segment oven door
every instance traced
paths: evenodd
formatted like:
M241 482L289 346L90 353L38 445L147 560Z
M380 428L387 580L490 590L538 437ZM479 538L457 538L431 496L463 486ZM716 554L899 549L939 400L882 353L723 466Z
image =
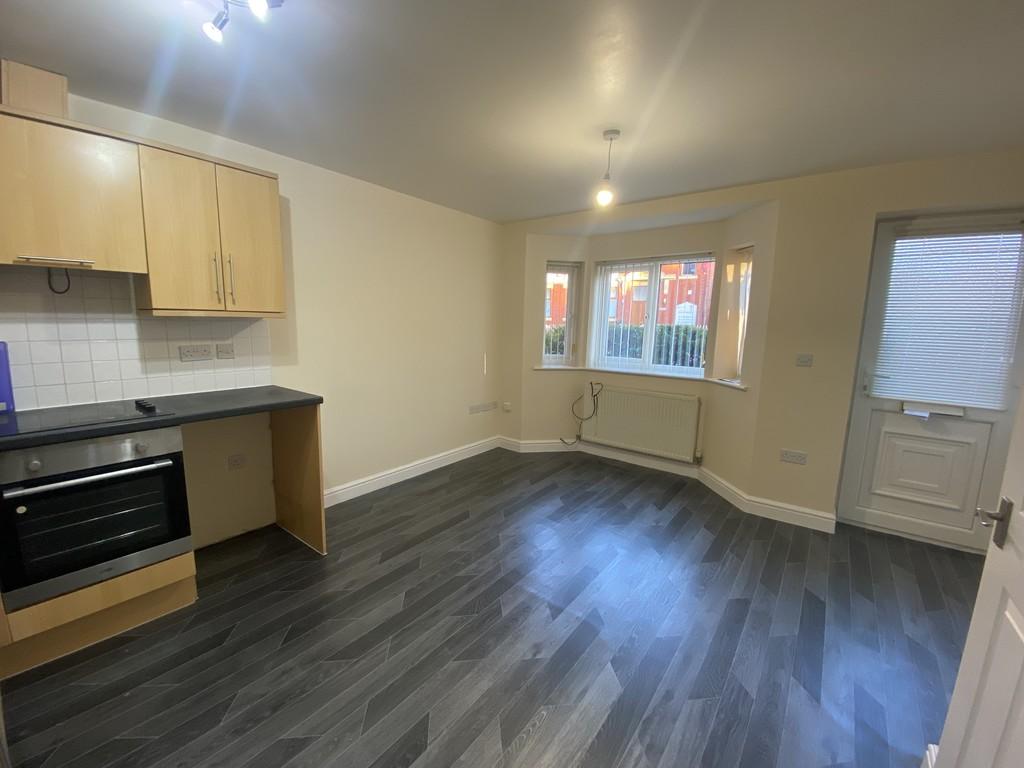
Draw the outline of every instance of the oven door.
M182 456L181 452L54 475L0 487L0 579L6 611L12 611L113 577L191 550L191 544Z

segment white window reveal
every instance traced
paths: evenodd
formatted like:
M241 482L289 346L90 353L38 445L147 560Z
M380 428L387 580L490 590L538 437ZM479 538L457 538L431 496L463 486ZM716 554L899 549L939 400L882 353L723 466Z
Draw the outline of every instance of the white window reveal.
M648 372L682 376L704 376L715 269L714 257L708 254L632 262L610 262L596 265L593 306L597 308L591 320L590 365L603 369Z
M1014 363L1021 315L1023 255L1021 230L963 233L943 233L899 236L894 241L876 369L871 378L871 396L961 406L1002 409L1008 405L1007 391Z

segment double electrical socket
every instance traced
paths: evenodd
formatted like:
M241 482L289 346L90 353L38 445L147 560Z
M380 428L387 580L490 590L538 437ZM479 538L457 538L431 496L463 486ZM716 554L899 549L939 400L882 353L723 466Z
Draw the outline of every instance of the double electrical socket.
M179 359L182 362L190 362L211 360L214 356L214 345L206 343L199 344L186 344L178 345ZM234 359L234 352L233 343L228 342L215 344L215 351L217 359Z
M780 459L782 462L803 465L807 464L808 457L806 452L786 449L782 449L780 452Z
M213 357L213 349L211 344L183 344L178 346L179 358L180 362L189 362L211 360Z

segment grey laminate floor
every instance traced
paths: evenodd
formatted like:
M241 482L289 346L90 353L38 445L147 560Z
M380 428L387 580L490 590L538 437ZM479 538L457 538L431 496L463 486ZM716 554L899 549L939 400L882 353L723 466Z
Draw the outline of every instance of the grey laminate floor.
M494 451L329 510L330 556L320 560L277 529L267 529L199 553L200 599L196 606L4 683L4 700L13 756L21 766L346 766L758 766L918 766L925 746L939 737L979 578L980 558L845 527L830 536L742 514L694 481L576 454L523 455Z

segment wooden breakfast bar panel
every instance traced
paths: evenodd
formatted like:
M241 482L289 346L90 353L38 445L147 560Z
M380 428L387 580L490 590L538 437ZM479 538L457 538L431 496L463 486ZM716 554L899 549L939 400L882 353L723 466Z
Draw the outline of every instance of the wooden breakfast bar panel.
M271 412L275 500L278 525L319 553L325 555L327 551L325 521L319 404Z

